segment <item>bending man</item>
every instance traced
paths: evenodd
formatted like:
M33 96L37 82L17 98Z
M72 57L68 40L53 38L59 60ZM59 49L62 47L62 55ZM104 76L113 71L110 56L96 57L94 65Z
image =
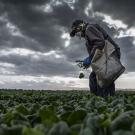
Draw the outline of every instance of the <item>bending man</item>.
M75 20L73 23L71 28L72 30L70 34L71 37L78 36L84 38L86 41L86 46L89 56L84 60L83 64L85 68L88 68L90 66L91 62L92 59L97 48L98 49L103 49L104 45L105 45L105 41L106 39L108 40L114 45L115 49L115 54L120 60L120 49L119 47L112 39L103 28L102 28L97 24L91 24L84 22L86 21L80 20ZM96 75L94 71L92 71L89 77L89 83L90 91L95 94L95 95L104 97L107 96L113 96L115 93L115 84L114 82L110 85L108 87L104 88L99 87L98 83L97 85Z

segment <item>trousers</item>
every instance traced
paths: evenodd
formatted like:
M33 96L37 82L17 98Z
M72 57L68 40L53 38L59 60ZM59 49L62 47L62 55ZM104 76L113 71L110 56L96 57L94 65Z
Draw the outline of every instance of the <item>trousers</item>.
M96 75L94 71L92 71L89 77L89 82L90 92L95 94L97 96L105 97L110 96L114 96L115 94L115 83L113 82L112 84L105 88L101 88L97 83Z

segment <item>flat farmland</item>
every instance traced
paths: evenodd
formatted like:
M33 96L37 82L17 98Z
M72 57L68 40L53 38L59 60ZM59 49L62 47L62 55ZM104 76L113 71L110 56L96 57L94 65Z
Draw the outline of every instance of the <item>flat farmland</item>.
M28 90L0 90L0 135L135 135L135 92L133 91L128 92L120 91L115 93L117 94L113 97L108 97L104 98L96 96L92 94L88 91L78 91L80 90L72 91L50 91L48 90L44 91L38 90L40 91Z

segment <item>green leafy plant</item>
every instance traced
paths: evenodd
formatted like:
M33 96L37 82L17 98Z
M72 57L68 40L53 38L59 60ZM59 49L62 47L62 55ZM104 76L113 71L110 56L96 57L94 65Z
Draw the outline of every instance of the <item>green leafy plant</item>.
M112 97L108 97L104 98L96 96L88 91L48 91L42 91L26 90L28 91L22 90L0 90L0 135L135 135L135 92L116 92L116 95Z

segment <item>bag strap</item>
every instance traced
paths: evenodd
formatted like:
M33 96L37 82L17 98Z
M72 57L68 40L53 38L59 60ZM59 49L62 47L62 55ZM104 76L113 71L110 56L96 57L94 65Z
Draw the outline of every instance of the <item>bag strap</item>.
M108 59L107 48L107 44L105 40L105 44L104 49L106 59L105 64L106 65L105 74L107 74L107 67Z

